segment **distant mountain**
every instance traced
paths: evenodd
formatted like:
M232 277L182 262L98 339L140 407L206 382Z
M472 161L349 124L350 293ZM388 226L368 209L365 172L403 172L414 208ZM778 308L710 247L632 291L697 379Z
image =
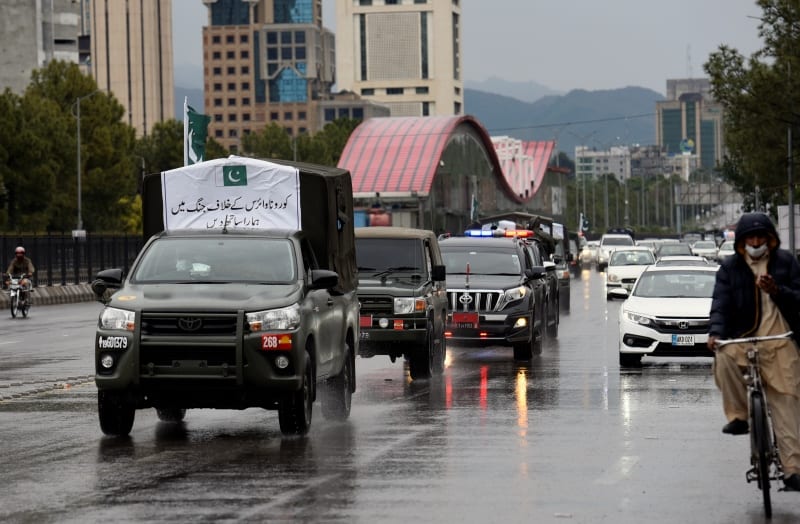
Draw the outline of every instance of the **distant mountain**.
M174 89L175 97L174 103L175 117L178 121L183 121L183 106L185 97L188 97L188 103L191 107L202 114L204 110L204 93L203 89L179 87L177 85Z
M649 145L655 143L655 103L664 99L663 95L649 89L637 87L626 87L621 89L594 91L574 90L564 95L544 97L531 104L511 97L465 88L465 107L467 113L476 117L494 137L505 135L524 140L557 140L557 150L567 153L573 159L575 146L584 145L601 149L606 149L613 145L629 145L634 144Z
M560 95L564 93L532 81L524 82L516 82L510 81L497 77L491 77L485 80L479 81L469 80L465 81L465 88L511 97L526 102L532 103L547 95Z

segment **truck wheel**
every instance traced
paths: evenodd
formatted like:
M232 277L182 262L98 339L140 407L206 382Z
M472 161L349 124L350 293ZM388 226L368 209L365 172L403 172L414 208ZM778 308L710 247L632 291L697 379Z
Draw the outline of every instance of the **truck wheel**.
M435 357L433 363L432 370L434 374L441 374L444 370L446 355L446 339L444 333L444 322L442 324L435 342Z
M342 369L338 375L327 380L324 385L322 400L322 413L325 419L340 421L346 420L349 416L351 407L352 391L352 380L354 372L352 358L352 349L348 343L346 347Z
M281 400L279 404L279 424L281 432L285 435L304 435L309 431L311 423L313 398L313 382L314 380L310 354L306 353L306 363L301 387L297 391L286 394Z
M125 436L129 434L133 425L135 414L135 409L133 405L124 399L121 393L109 391L98 391L98 412L100 427L104 434L115 436Z
M416 348L412 351L409 360L409 367L410 375L413 380L430 378L434 365L435 355L434 330L433 323L429 321L426 333L426 339L424 345Z
M559 305L556 305L555 310L553 314L552 324L548 325L547 330L547 334L548 338L555 339L558 337L559 323L560 319L559 318Z
M182 421L185 417L186 409L178 408L156 408L157 415L160 420L166 422L178 422Z

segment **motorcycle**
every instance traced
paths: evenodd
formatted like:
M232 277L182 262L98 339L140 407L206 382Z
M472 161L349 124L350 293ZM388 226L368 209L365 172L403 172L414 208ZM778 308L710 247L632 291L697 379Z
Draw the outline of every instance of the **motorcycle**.
M24 287L20 283L24 276L22 275L9 275L9 304L12 318L16 318L18 314L27 317L31 304L31 288L30 279L28 279L28 285Z

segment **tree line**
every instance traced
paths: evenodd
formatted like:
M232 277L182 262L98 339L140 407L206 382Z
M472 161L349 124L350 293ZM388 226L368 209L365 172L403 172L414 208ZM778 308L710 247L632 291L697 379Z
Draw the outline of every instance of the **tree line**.
M0 231L35 232L62 232L76 229L78 221L78 158L77 101L80 97L80 152L81 216L84 229L93 232L122 232L137 234L141 232L141 181L144 174L164 171L183 166L183 122L173 119L157 123L148 134L137 138L135 128L124 122L125 109L113 95L99 90L93 77L82 73L76 63L54 60L32 73L31 81L21 96L6 89L0 96L0 114L4 114L4 125L0 127ZM260 158L291 159L325 165L335 166L350 135L360 121L340 119L326 125L324 129L312 136L302 135L293 140L284 129L273 123L258 132L243 137L240 154ZM213 138L207 138L206 159L225 158L230 153Z

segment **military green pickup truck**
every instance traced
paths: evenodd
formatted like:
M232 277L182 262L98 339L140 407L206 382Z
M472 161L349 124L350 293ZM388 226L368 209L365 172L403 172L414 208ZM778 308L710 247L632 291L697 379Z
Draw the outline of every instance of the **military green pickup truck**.
M393 361L404 356L409 365L409 373L412 379L419 379L442 373L446 354L445 331L447 304L444 266L436 235L431 231L399 227L367 227L355 229L358 278L358 296L360 304L360 321L361 339L359 355L366 358L385 354Z
M360 337L356 284L351 182L348 171L296 163L233 157L198 164L145 177L143 206L144 232L149 239L126 275L121 269L103 270L92 288L107 307L101 312L94 342L99 423L104 434L125 435L131 431L136 409L155 408L162 421L182 421L188 408L243 409L253 407L277 410L280 428L283 434L305 434L310 428L314 399L322 392L322 412L328 419L347 419L356 385L355 362Z

